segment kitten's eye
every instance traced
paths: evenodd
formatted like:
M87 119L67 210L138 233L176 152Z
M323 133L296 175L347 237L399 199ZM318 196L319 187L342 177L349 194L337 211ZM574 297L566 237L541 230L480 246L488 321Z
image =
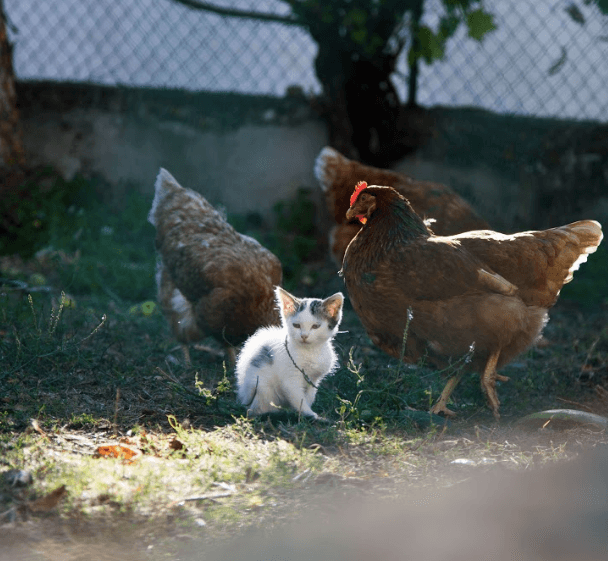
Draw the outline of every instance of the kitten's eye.
M320 324L313 324L312 327L312 329L318 329L320 326Z
M298 328L300 328L300 323L293 323L293 327Z

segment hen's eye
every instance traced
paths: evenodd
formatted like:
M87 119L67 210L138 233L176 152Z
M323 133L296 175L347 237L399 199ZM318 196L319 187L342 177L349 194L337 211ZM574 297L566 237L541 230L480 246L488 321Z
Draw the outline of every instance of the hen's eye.
M312 329L318 329L320 326L320 324L313 324L312 327Z
M300 328L300 324L298 323L293 323L293 327L298 328Z

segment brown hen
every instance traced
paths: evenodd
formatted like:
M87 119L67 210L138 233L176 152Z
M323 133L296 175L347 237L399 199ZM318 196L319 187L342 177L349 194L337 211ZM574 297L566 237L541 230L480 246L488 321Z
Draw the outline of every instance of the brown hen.
M496 371L529 347L539 336L548 318L547 311L554 304L563 285L571 280L573 272L602 241L601 225L589 219L557 228L506 235L487 230L468 232L453 236L436 236L430 231L405 198L391 188L361 184L353 194L346 218L360 220L364 225L348 247L344 259L342 271L351 302L373 342L393 357L400 357L409 311L412 318L408 327L404 361L413 362L426 354L434 364L442 367L450 363L452 357L462 357L473 347L470 369L481 373L481 383L495 416L499 417L499 402L495 388L496 380L507 381ZM432 412L452 415L446 404L463 373L463 369L449 380Z
M365 181L369 184L389 185L408 199L417 214L427 221L433 232L439 235L451 235L471 230L486 229L490 227L488 223L476 214L470 204L449 187L438 183L417 180L404 174L368 166L347 158L331 147L327 146L320 151L315 163L315 175L326 195L327 205L337 224L330 231L330 249L335 262L341 266L347 246L362 226L358 221L344 219L349 206L349 199L354 185L360 181Z
M148 219L156 228L157 233L155 243L159 256L156 276L159 302L176 338L183 346L185 358L189 364L188 343L200 341L209 335L224 343L234 365L235 353L232 345L240 344L260 327L280 324L280 318L275 304L274 287L282 282L282 267L277 257L254 239L239 233L197 192L181 187L166 169L161 168L155 183L155 195Z

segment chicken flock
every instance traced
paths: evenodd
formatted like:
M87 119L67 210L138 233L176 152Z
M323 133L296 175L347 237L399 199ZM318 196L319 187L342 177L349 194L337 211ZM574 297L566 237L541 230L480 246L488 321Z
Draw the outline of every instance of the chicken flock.
M543 231L530 231L507 235L493 231L468 202L447 186L372 167L348 159L332 148L324 147L316 159L314 171L335 221L329 240L330 253L343 276L350 301L372 342L387 354L411 363L425 356L439 368L467 355L469 371L478 372L490 408L498 420L500 403L496 391L496 382L509 380L496 372L539 339L563 285L572 280L573 273L597 248L603 238L600 224L590 219ZM156 181L154 198L148 219L156 228L158 300L175 337L182 345L189 363L188 344L213 336L225 346L234 367L235 347L261 327L281 323L274 299L274 287L282 283L282 267L278 258L252 238L239 233L199 193L183 187L162 167ZM453 415L446 405L465 370L461 368L447 383L432 412Z

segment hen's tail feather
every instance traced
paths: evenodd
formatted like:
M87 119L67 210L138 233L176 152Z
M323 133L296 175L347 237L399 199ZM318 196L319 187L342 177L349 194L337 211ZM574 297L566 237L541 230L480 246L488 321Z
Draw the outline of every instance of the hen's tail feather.
M591 253L595 251L603 238L602 228L600 223L594 220L583 220L561 227L576 235L580 244L588 250L587 253Z
M321 187L324 192L328 191L337 178L338 174L338 166L346 162L347 160L344 156L334 149L329 146L325 146L320 152L315 161L314 170L315 177L319 182Z
M182 188L174 177L165 169L161 167L157 176L155 183L155 194L150 211L148 215L148 220L152 225L157 226L156 217L157 210L162 201L170 190L178 189Z
M572 280L574 271L578 270L580 264L587 261L588 255L596 251L603 238L602 228L599 222L592 220L584 220L561 227L557 229L575 237L575 240L571 240L575 245L574 251L578 253L569 269L565 282Z

